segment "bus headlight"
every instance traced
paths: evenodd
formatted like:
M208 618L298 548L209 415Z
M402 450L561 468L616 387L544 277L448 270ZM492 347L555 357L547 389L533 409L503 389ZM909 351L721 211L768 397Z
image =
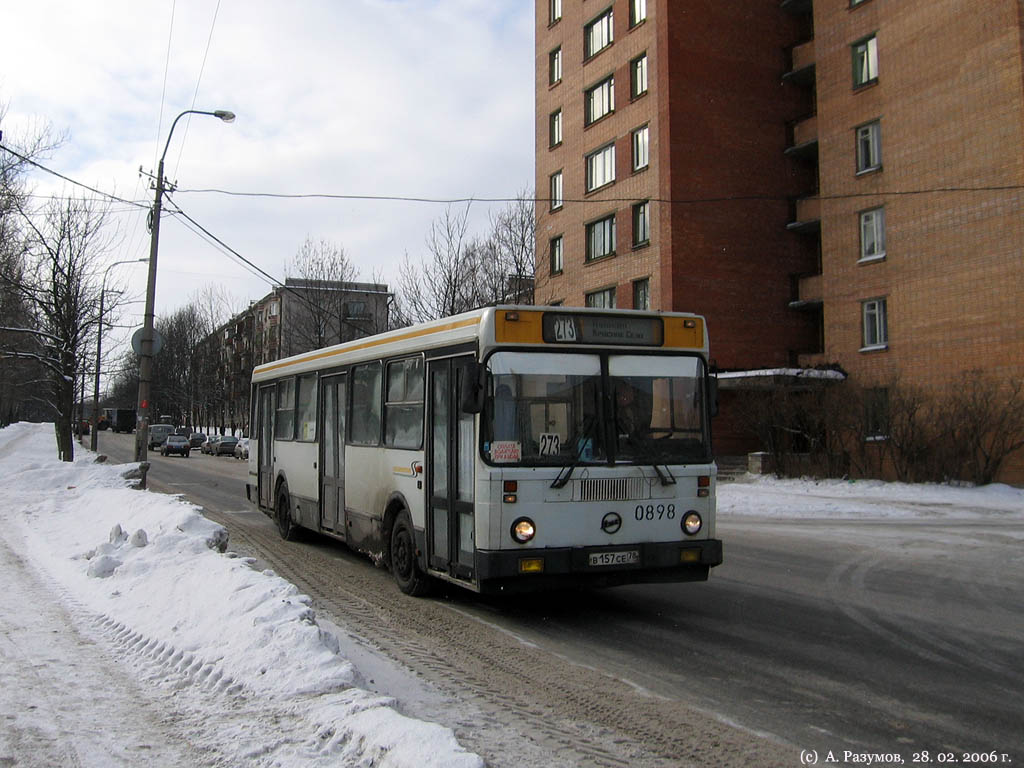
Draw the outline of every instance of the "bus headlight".
M513 539L519 543L526 543L533 539L536 533L535 523L530 519L522 516L514 521L511 528L511 534Z
M700 515L695 511L690 510L684 517L682 521L682 527L686 534L691 535L697 534L700 530L702 526L702 520Z

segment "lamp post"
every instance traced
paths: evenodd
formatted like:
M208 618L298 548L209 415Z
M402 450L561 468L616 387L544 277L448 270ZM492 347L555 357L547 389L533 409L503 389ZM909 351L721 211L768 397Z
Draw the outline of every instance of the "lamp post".
M104 314L105 282L110 270L114 267L120 265L148 261L148 258L137 258L139 259L117 261L109 265L104 271L101 283L101 290L99 310L99 320L97 330L97 341L96 364L94 383L92 417L92 430L90 440L90 449L95 452L98 447L98 430L99 418L98 411L101 363L103 319Z
M175 127L180 119L187 114L211 115L225 122L232 122L235 118L234 113L224 110L211 111L186 110L177 115L170 128L164 150L159 160L155 186L155 200L152 212L149 266L143 332L140 342L140 359L135 459L140 463L141 474L140 487L146 489L146 474L148 470L148 434L149 430L154 326L154 313L160 221L163 195L165 191L164 162Z

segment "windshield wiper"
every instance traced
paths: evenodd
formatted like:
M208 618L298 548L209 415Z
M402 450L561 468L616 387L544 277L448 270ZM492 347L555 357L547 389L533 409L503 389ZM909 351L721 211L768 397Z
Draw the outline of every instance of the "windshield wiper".
M658 476L662 486L675 485L677 481L666 463L660 466L656 462L654 452L648 444L635 437L630 436L627 439L634 448L635 446L637 457L645 461L649 461L651 466Z
M558 475L549 487L557 490L563 488L568 482L575 468L579 465L581 456L586 445L586 439L591 438L590 430L596 420L596 415L592 414L584 422L579 434L576 439L578 443L575 456L571 462L561 468Z

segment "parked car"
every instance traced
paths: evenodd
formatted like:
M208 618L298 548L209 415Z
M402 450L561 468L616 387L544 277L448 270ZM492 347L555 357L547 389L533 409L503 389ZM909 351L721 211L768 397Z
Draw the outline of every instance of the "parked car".
M228 455L233 456L235 447L238 441L238 438L230 435L224 435L219 438L213 450L213 454L217 456L224 455Z
M148 449L160 448L169 435L173 433L173 429L172 425L154 424L149 427L148 444Z
M202 444L200 447L202 453L207 454L213 454L216 443L219 439L219 436L215 435L210 435Z
M189 437L190 447L194 449L195 448L200 448L206 440L207 436L202 433L194 432Z
M173 454L179 454L187 458L190 453L191 446L188 438L183 435L171 434L166 439L161 447L161 455L166 456Z
M249 454L249 438L242 437L238 440L235 446L234 453L235 458L248 460Z

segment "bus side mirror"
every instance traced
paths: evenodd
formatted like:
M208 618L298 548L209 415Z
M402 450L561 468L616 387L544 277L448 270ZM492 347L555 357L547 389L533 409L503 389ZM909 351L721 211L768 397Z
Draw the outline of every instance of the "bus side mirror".
M461 396L461 408L463 412L474 414L482 412L484 403L484 375L485 369L478 363L474 361L462 367L460 388Z
M708 380L709 386L709 404L711 417L716 417L719 412L718 389L718 381L717 376L709 376Z

